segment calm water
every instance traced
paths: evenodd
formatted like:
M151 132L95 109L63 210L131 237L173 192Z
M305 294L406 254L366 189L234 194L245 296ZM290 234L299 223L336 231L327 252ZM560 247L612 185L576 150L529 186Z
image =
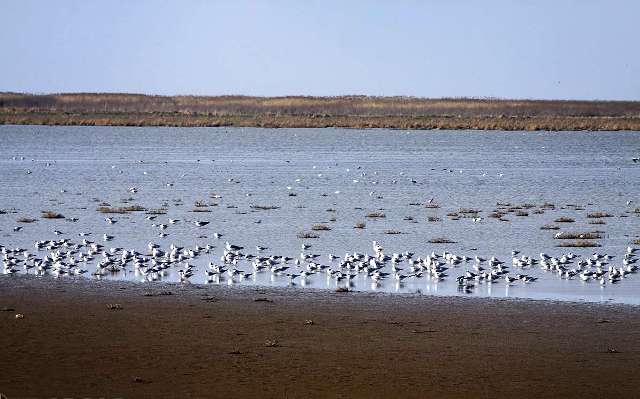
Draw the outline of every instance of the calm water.
M304 129L68 127L0 126L0 208L8 212L0 216L0 246L25 248L42 257L34 248L34 241L67 238L80 243L79 232L92 232L89 238L108 247L124 247L146 253L149 240L167 249L171 243L179 246L212 245L215 249L190 262L197 267L191 283L205 283L204 271L209 261L219 262L226 240L256 254L257 244L269 248L260 254L299 257L303 241L311 245L307 253L320 254L319 263L334 266L327 254L372 253L372 240L377 240L388 253L412 251L416 257L447 250L458 255L496 257L510 265L512 249L536 257L541 251L557 257L569 252L589 256L595 252L616 256L609 263L620 267L625 250L640 233L640 218L632 211L640 205L640 166L630 160L640 153L640 132L501 132ZM353 280L353 289L455 295L500 296L640 303L640 275L631 274L615 285L564 279L535 267L524 272L540 279L530 284L480 284L469 294L460 294L455 277L471 269L472 261L449 269L445 281L412 278L399 285L392 277L375 287L363 274ZM576 223L558 224L562 231L602 231L601 248L557 248L556 232L539 228L561 216L573 217ZM149 208L167 208L167 213L150 222L142 212L114 216L118 223L106 224L104 214L95 211L103 201L114 207L136 204ZM220 284L288 285L288 278L266 272L242 281L221 278ZM488 217L499 203L537 205L525 216L505 215L506 222ZM323 273L295 283L317 288L343 286ZM20 217L39 218L41 210L61 212L67 219L17 223ZM447 214L461 208L479 208L480 222L465 217L453 221ZM303 240L296 236L316 224L325 224L332 230L316 232L320 238ZM613 215L601 225L589 224L588 212L605 211ZM110 275L105 278L145 280L129 266L127 272ZM166 237L152 223L166 223L169 218L181 220L165 229ZM429 244L428 239L447 236L454 244ZM544 202L554 203L557 209L534 214ZM208 212L194 213L196 200L208 204ZM365 215L376 210L386 214L384 219L368 219ZM179 281L176 266L162 280ZM429 210L423 206L430 198L441 207ZM279 209L257 210L251 205L270 205ZM206 227L195 227L193 220L210 221ZM238 269L251 271L251 265L240 262ZM358 221L366 221L366 229L353 228ZM113 241L103 242L102 234L114 235ZM221 239L214 238L214 231L223 234ZM92 272L95 262L85 266ZM408 264L400 265L408 275ZM403 234L386 234L390 229Z

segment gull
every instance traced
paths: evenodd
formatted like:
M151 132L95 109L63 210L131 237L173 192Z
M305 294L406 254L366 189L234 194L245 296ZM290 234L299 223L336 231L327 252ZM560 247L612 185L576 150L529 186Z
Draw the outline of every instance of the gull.
M201 227L205 226L211 222L207 221L196 221L198 220L192 222L196 225L196 226Z
M104 234L103 236L103 240L105 241L109 241L113 239L115 237L110 235Z
M18 232L22 230L24 228L20 226L17 226L13 228L13 231Z
M112 224L116 223L116 220L110 217L106 217L108 218L105 218L105 221L110 224Z
M58 230L55 230L52 232L56 235L61 235L64 233Z
M170 224L175 224L180 221L177 219L169 219L168 222Z

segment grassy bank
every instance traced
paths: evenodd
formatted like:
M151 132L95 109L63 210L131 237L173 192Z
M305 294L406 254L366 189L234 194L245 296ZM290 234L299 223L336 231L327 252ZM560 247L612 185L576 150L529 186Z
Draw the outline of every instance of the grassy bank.
M532 100L457 99L424 99L405 97L374 97L356 96L334 97L251 97L231 96L209 97L175 96L171 97L128 94L81 94L35 95L8 93L0 93L0 124L138 126L245 126L282 128L315 127L428 129L529 130L640 130L640 102L620 101L554 101Z

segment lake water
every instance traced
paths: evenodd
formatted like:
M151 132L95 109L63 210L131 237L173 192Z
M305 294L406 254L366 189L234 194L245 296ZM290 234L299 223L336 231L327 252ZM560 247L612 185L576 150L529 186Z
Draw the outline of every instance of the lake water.
M444 251L471 257L496 257L511 267L513 250L536 257L542 252L558 257L570 252L589 258L594 252L615 256L607 263L620 268L628 246L640 235L640 214L633 211L640 206L640 165L631 161L640 153L640 132L500 132L310 129L78 127L0 126L0 210L0 245L10 248L21 247L41 258L47 252L34 249L34 241L68 239L79 244L79 232L92 232L88 239L109 247L123 247L147 254L150 240L167 250L170 244L187 247L211 245L213 249L188 262L196 267L190 283L204 283L208 262L220 263L225 241L245 247L243 253L300 257L302 242L312 245L305 253L322 255L316 261L335 270L339 262L328 259L328 254L371 253L373 239L383 245L385 254L415 252L414 258ZM391 276L375 285L363 272L352 278L351 289L448 295L466 295L618 302L640 304L640 275L630 274L615 284L562 278L537 266L522 271L512 266L510 274L524 273L539 279L532 283L479 283L467 293L460 292L455 278L472 269L473 260L449 268L443 281L426 278L407 278L400 284ZM302 271L291 261L283 276L264 271L244 280L222 277L213 284L289 285L287 274ZM600 231L599 248L559 248L555 233ZM102 202L114 207L137 204L149 209L167 209L153 222L145 212L109 215L96 211ZM334 289L346 285L323 272L293 282L305 287ZM121 271L100 278L138 280L150 284L131 264ZM314 232L319 238L303 239L297 237L319 223L331 229ZM179 281L178 265L167 270L162 281ZM40 219L43 209L62 213L66 219ZM510 209L501 220L489 216L500 204ZM462 208L480 210L474 215L446 216ZM455 243L431 244L428 240L445 236ZM180 221L162 230L152 224L167 223L169 217ZM606 212L612 216L598 219L586 217L592 212ZM250 262L238 262L237 269L252 272ZM575 223L554 223L561 216L574 218ZM84 265L89 279L97 261ZM411 274L408 263L402 262L400 274ZM557 225L561 230L541 230L544 224ZM23 217L37 218L35 223L17 223ZM385 218L367 218L371 212L384 213ZM211 222L203 227L194 226L194 220ZM110 215L117 221L112 225L104 220ZM103 234L114 236L111 241L103 242ZM359 222L365 222L365 229L353 228ZM424 207L429 200L439 208ZM269 248L257 253L257 245ZM278 209L255 209L256 205ZM529 215L516 217L518 210ZM580 258L566 267L574 268ZM390 262L383 271L391 273Z

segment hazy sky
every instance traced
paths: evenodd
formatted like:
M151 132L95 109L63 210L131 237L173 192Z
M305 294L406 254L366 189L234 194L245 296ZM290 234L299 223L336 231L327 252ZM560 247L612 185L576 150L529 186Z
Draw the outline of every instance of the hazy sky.
M345 94L406 95L425 97L460 96L518 98L640 99L640 1L581 0L443 1L232 1L0 0L0 91L49 92L133 92L162 94L333 95Z

